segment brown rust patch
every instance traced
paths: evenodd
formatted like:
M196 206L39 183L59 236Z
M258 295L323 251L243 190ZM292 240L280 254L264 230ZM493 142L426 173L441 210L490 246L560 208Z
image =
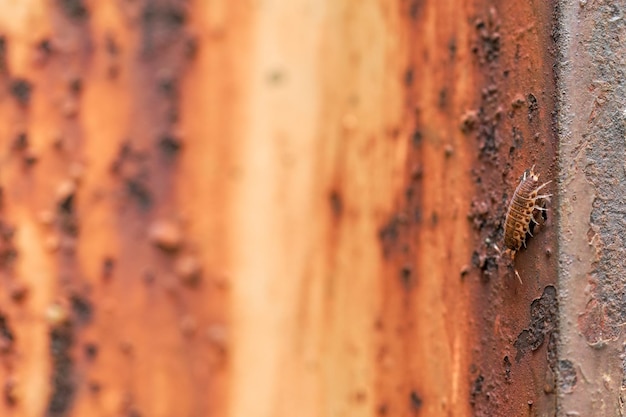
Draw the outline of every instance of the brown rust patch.
M474 249L466 264L474 267L464 275L464 281L472 283L472 303L474 307L474 332L475 348L469 373L469 400L476 416L503 415L527 415L531 406L533 413L555 414L554 396L546 396L544 390L545 382L535 376L556 373L556 321L555 260L546 256L542 245L555 239L555 231L548 220L545 228L534 229L535 238L529 242L528 249L522 249L513 263L501 254L504 247L504 220L508 203L518 183L517 175L535 163L545 182L554 178L555 141L532 141L527 138L552 136L552 111L554 104L554 79L535 75L551 73L553 62L546 49L551 43L549 31L536 32L529 36L528 28L550 26L554 4L543 4L540 11L518 3L504 15L498 5L483 3L477 5L471 44L475 78L474 102L458 113L457 130L471 140L475 152L470 177L474 184L474 191L468 206L467 217L474 232ZM525 107L537 91L543 92L532 105L532 119L530 122ZM523 331L523 323L528 320L529 304L531 308L531 326ZM519 271L523 284L518 282L513 273ZM534 350L547 355L527 355Z
M542 296L532 301L530 309L531 319L529 327L521 332L513 345L517 349L516 360L518 363L526 353L537 350L544 342L546 338L549 338L554 332L558 332L558 305L556 288L551 285L544 288Z
M578 327L589 344L596 344L616 339L619 335L619 330L612 322L607 312L607 305L595 299L590 299L587 304L584 312L578 318Z
M12 351L15 340L14 332L10 328L7 316L3 314L0 314L0 353L4 354Z
M25 79L21 78L17 78L12 80L10 84L10 91L12 95L19 104L24 107L28 106L30 102L33 89L32 83Z
M87 18L89 14L87 7L84 0L57 0L58 6L67 17L77 20L81 20Z
M50 354L52 358L52 371L51 382L52 392L48 403L46 416L50 417L60 417L65 416L70 412L77 389L74 362L71 356L71 350L74 343L74 332L71 322L65 322L55 326L50 330L49 337L49 344Z

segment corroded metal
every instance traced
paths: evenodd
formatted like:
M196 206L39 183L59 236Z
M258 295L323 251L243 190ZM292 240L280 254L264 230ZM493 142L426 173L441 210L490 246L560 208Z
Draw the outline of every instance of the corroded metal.
M41 0L14 7L0 3L0 116L1 169L0 264L4 292L0 293L0 352L6 365L0 369L4 390L0 415L65 417L82 415L211 416L494 416L553 415L556 408L556 374L570 383L575 361L557 358L560 289L556 284L557 195L513 262L501 253L506 206L523 172L534 164L545 180L556 178L554 47L554 6L553 2L457 1L326 1L254 2L159 0L111 1Z
M560 415L625 415L623 391L626 387L623 325L626 320L624 288L626 282L625 207L626 186L625 167L626 144L624 140L626 129L624 68L626 52L623 39L626 34L626 25L623 14L626 7L626 1L582 1L578 2L560 2L560 52L559 83L560 185L559 257L560 265L559 279L561 310L561 325L559 397Z

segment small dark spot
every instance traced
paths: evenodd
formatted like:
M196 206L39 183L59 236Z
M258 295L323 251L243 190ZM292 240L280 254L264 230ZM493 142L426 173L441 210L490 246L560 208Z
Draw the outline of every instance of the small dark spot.
M415 223L421 223L423 219L422 211L421 208L418 207L414 209L413 214L413 219Z
M523 139L523 135L521 131L515 127L513 127L512 132L513 142L509 150L509 156L511 157L515 151L516 150L521 148L523 144L524 140Z
M72 215L74 211L74 207L75 193L74 192L70 193L69 193L58 201L58 208L61 213L67 215Z
M413 181L417 181L423 178L423 168L421 164L417 164L412 168L411 173L411 180Z
M87 360L91 361L95 360L98 354L98 346L94 343L86 343L84 347L84 353Z
M50 40L48 39L42 39L37 45L37 49L42 55L47 57L49 55L53 52L52 44Z
M422 407L423 401L416 391L411 391L410 396L410 403L412 411L417 411Z
M71 93L77 95L81 93L82 92L83 84L81 78L77 77L74 77L69 83L69 89Z
M448 96L447 98L448 93L446 88L442 88L439 92L438 103L439 108L443 110L444 109L446 108L448 101Z
M413 199L415 192L415 190L413 186L410 186L405 189L405 197L407 201L408 202L410 203Z
M97 394L101 392L102 388L102 386L100 382L92 380L88 382L88 387L89 391L93 394Z
M136 199L139 205L143 209L149 209L152 205L152 196L147 186L143 182L138 179L132 178L126 179L126 187L130 195Z
M38 156L31 150L26 150L23 155L23 160L25 165L27 166L31 166L35 164L38 160Z
M382 244L385 256L387 256L391 249L396 243L399 237L399 230L401 222L398 215L394 215L379 231L379 239Z
M472 254L471 261L472 265L477 268L481 266L480 257L479 253L476 251L475 250Z
M414 78L414 72L412 68L408 68L405 73L404 80L405 86L409 87L413 84Z
M531 122L536 115L538 111L538 102L536 97L531 93L529 93L527 97L528 107L528 118Z
M457 49L457 45L456 40L454 37L450 39L448 43L448 48L450 56L450 59L454 59L454 58L456 55Z
M10 267L17 258L18 254L16 247L13 243L13 239L15 231L14 227L4 222L0 221L0 268L6 268Z
M6 316L0 314L0 353L5 353L10 352L13 346L14 340L15 340L13 332L10 328Z
M437 212L433 212L431 215L431 223L433 227L438 225L439 217Z
M482 258L480 267L481 273L481 282L485 283L489 282L491 278L495 275L498 269L498 265L496 257L492 256L486 256Z
M461 278L463 278L467 276L469 274L470 270L470 266L469 265L465 265L461 268L460 273Z
M142 414L137 410L133 408L131 408L128 412L126 417L142 417Z
M13 301L17 303L23 302L27 297L29 293L29 287L22 283L17 282L10 289L10 296Z
M107 53L111 56L115 57L115 56L119 55L120 50L118 45L116 41L112 35L108 34L107 35L105 39L105 46Z
M167 96L171 96L172 97L176 95L178 88L178 82L176 78L172 75L166 74L159 77L158 84L159 91L160 91Z
M276 68L268 72L267 76L267 80L269 84L276 86L281 85L286 79L286 75L285 71L279 68Z
M417 146L421 145L423 137L422 132L419 130L415 130L412 135L412 143L414 147L419 147Z
M85 5L83 0L56 0L60 7L67 17L79 20L88 17L88 10Z
M383 416L387 415L388 411L388 405L385 403L378 405L378 415Z
M189 36L186 41L184 45L184 54L187 59L191 59L195 58L198 52L199 48L199 43L198 39L194 36Z
M12 377L8 377L5 381L3 389L3 395L6 406L12 407L16 405L18 401L18 397L16 391L16 380Z
M481 394L483 391L484 376L480 375L473 381L472 386L470 392L470 403L473 407L475 405L477 396Z
M119 348L122 353L127 356L132 356L134 352L134 348L132 344L128 341L124 341L120 343Z
M130 159L133 155L133 151L128 139L122 141L116 157L111 164L110 171L114 174L118 175L122 173L122 169L126 160Z
M161 150L166 154L172 156L176 155L180 151L182 147L182 140L178 137L172 134L166 134L161 136L158 143Z
M343 203L341 195L337 190L332 190L329 196L329 200L331 209L333 214L335 217L339 217L342 215L343 211Z
M26 132L19 132L14 139L11 148L16 151L23 151L28 148L29 145L28 136Z
M110 64L107 70L107 74L110 80L111 79L112 80L117 78L119 74L119 66L115 64Z
M70 297L71 308L76 318L79 323L85 324L90 322L93 316L93 306L89 300L79 295L75 294Z
M505 356L503 361L505 370L505 380L508 382L510 382L511 374L511 370L512 364L508 356Z
M102 278L106 280L110 279L112 277L115 264L115 262L113 258L108 256L103 259L102 266Z
M31 83L23 78L18 78L11 81L10 86L10 91L11 93L20 105L25 106L29 104L33 87Z
M413 282L412 272L412 267L409 265L404 265L400 270L400 275L401 281L405 289L406 290L410 290L411 287Z
M179 109L177 104L175 103L168 111L166 116L166 120L168 120L171 124L175 123L179 120L180 114Z
M7 56L6 40L4 36L0 36L0 72L4 73L7 71L6 54Z
M422 5L420 3L422 2L419 0L412 0L409 7L409 14L412 19L417 19L418 16Z
M151 285L155 280L155 273L151 270L146 270L143 274L143 280L146 285Z

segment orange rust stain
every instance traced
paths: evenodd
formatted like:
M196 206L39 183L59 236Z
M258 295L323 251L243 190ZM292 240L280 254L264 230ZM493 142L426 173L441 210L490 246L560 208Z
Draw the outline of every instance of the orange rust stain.
M0 316L5 319L2 379L9 382L0 401L0 414L68 416L98 413L133 415L420 415L488 415L493 406L519 416L541 386L531 381L534 369L544 376L546 348L523 364L512 363L512 342L528 322L528 306L550 279L548 266L539 261L538 247L554 235L543 234L519 258L519 267L541 277L520 288L502 273L506 268L483 243L496 237L500 194L508 189L512 168L534 162L546 166L555 149L534 139L550 135L550 101L551 81L528 75L548 72L551 63L539 45L547 45L550 6L535 12L521 5L497 9L483 2L460 7L454 2L339 2L239 5L226 1L189 3L152 1L118 2L78 1L28 2L0 27L0 86L0 113L8 122L0 127L2 167L1 252L12 259L0 272L4 285L17 290L0 296ZM531 152L514 141L519 135L535 146ZM473 199L478 199L471 222L466 218ZM550 396L534 403L549 408ZM473 115L461 129L463 115Z

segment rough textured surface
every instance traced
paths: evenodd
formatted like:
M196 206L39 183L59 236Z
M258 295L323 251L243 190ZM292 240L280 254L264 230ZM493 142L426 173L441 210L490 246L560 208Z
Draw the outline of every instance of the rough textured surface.
M561 319L561 359L569 361L581 375L576 386L561 392L560 411L564 416L569 412L577 412L581 415L624 415L622 392L624 376L623 359L623 325L626 321L626 262L626 226L625 219L626 173L626 113L626 73L626 22L624 14L626 1L598 1L561 2L559 89L560 177L560 199L559 243ZM571 370L560 376L564 387L571 386Z
M561 387L577 392L576 362L556 361L556 304L555 199L514 261L501 252L505 209L522 172L534 164L544 180L555 179L553 3L494 0L337 0L249 1L133 0L0 0L0 202L0 284L9 291L0 292L0 381L6 381L0 415L33 417L118 416L190 417L235 416L513 416L554 414L557 371L564 376Z

